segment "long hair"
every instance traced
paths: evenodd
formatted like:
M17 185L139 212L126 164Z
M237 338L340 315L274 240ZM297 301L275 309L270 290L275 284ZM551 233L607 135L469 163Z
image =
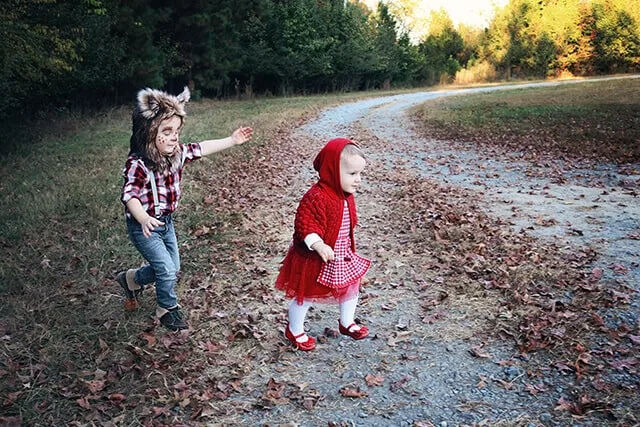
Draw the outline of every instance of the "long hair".
M180 165L182 150L175 150L171 156L164 156L157 149L155 142L160 125L165 120L177 116L181 119L181 128L186 117L185 104L190 100L190 91L186 86L181 94L174 96L162 91L148 88L139 91L137 95L137 102L132 115L132 134L130 140L130 155L135 155L141 158L147 167L153 170L162 172L175 171Z

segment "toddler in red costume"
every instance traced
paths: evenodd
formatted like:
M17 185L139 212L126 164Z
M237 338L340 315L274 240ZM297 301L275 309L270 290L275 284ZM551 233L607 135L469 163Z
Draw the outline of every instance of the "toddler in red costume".
M354 194L360 185L362 172L366 165L364 155L355 143L345 138L337 138L329 141L313 161L314 168L319 174L319 180L304 195L297 208L293 241L285 258L276 281L276 288L284 291L288 298L292 298L289 304L288 323L285 332L286 338L300 350L311 350L315 348L315 339L306 335L304 331L304 320L312 302L338 302L340 306L339 332L357 340L368 337L368 329L354 322L361 280L370 267L370 261L355 253L354 229L357 223Z

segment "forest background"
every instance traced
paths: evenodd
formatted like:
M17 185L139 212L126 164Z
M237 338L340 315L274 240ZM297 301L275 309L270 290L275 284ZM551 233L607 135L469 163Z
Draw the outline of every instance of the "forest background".
M0 89L5 99L0 105L0 120L16 124L54 112L94 110L130 102L137 89L148 86L177 91L187 84L197 97L220 98L304 94L420 86L442 83L468 83L504 80L637 72L640 68L640 0L512 0L499 9L484 29L454 23L444 9L431 11L426 22L416 23L411 15L418 2L412 0L380 2L374 11L361 1L329 0L189 0L178 2L163 0L5 0L0 8ZM417 41L411 32L423 34Z

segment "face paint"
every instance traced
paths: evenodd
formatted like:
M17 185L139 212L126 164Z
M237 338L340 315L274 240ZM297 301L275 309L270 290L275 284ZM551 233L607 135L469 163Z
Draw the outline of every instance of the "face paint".
M179 137L182 125L182 119L178 116L172 116L172 117L162 121L160 124L156 138L155 143L158 150L162 155L169 156L173 154L179 143Z

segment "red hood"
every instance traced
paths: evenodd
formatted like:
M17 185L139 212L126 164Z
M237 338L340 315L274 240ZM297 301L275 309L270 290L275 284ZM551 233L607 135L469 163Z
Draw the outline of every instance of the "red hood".
M314 168L319 174L319 185L323 187L331 189L337 195L342 198L346 197L340 182L340 155L345 146L350 144L358 146L347 138L336 138L329 141L319 153L314 160L313 164Z

